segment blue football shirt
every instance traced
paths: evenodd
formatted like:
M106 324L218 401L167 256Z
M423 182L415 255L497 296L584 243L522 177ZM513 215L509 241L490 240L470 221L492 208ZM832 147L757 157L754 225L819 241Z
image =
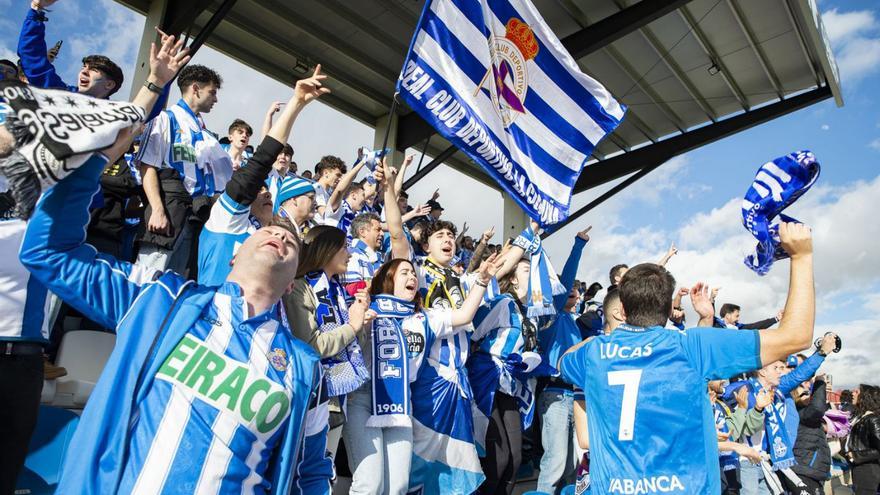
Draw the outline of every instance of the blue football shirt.
M594 494L716 494L720 492L717 443L712 408L706 392L708 380L728 377L760 367L759 338L757 331L696 328L685 331L669 330L661 327L643 328L622 325L609 335L597 336L575 352L564 355L560 362L561 375L566 381L582 388L585 392L591 449L591 486Z

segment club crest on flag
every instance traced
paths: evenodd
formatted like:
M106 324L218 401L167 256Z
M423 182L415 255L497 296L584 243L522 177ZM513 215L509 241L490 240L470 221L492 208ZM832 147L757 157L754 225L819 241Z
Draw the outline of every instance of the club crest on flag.
M476 91L485 90L490 96L505 128L509 127L520 114L526 114L524 103L528 87L528 73L527 62L535 58L539 50L539 45L530 27L520 19L512 18L506 24L505 36L492 36L489 40L489 46L492 62L492 66L487 72ZM494 82L494 91L485 88L490 76Z

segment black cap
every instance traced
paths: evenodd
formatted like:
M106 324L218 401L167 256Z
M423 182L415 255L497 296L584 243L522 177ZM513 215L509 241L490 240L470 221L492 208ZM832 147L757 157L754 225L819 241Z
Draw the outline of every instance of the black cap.
M445 209L435 200L430 200L425 204L431 208L431 210L438 209L442 211Z

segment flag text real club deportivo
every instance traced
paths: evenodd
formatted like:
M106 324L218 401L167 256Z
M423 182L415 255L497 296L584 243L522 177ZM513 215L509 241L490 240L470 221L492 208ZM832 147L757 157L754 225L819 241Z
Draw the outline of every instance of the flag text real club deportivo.
M442 135L484 168L526 212L544 227L566 220L573 187L592 151L601 139L620 124L626 109L599 82L582 73L574 60L528 0L427 0L397 86L404 101Z

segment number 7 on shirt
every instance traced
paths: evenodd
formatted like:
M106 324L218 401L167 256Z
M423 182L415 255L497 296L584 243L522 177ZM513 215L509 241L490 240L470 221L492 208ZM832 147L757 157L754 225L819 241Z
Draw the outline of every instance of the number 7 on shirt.
M609 371L607 374L607 381L610 386L617 386L621 385L624 387L621 408L619 427L618 439L622 441L631 441L633 438L636 408L642 371L641 369L634 370Z

